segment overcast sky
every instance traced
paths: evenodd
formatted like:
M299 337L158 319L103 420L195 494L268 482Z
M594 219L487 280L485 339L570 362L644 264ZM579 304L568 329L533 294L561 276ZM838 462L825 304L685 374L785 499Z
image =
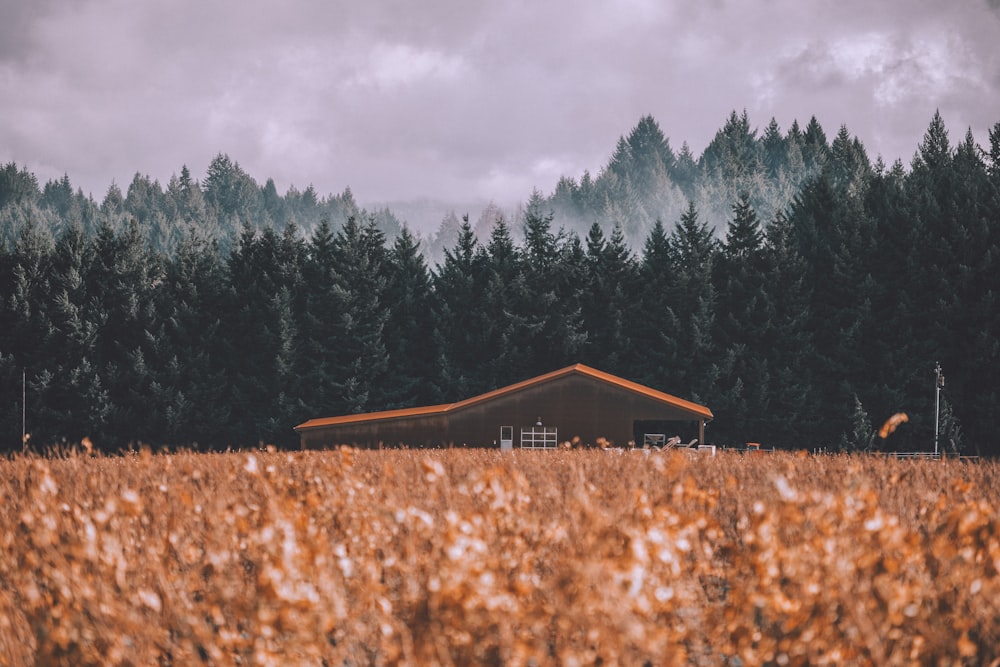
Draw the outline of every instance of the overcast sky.
M213 156L224 151L261 183L273 176L280 192L313 184L321 195L351 189L361 204L424 197L448 200L493 199L502 204L525 200L533 187L549 194L560 176L599 172L619 139L647 113L654 116L676 150L686 141L698 156L732 111L746 109L753 125L763 130L773 115L784 130L797 118L802 126L815 114L831 139L843 123L862 140L872 158L909 162L936 108L940 109L954 145L970 126L979 144L988 146L988 128L1000 120L1000 0L557 0L552 2L441 0L291 1L205 0L0 0L0 162L28 167L42 182L65 174L100 202L113 180L125 190L137 171L165 183L185 165L200 180Z

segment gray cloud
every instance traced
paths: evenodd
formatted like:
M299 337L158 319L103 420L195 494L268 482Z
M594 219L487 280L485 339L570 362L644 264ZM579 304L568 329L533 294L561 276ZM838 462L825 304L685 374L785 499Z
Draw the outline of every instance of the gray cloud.
M453 199L523 200L534 186L550 192L559 176L599 170L618 139L645 114L654 114L676 149L685 141L700 153L732 109L745 109L761 128L774 116L783 127L815 114L831 136L842 123L861 138L872 155L908 160L937 108L957 139L969 126L982 143L1000 108L1000 29L996 0L891 0L887 2L767 0L703 3L622 2L478 3L446 0L418 3L384 0L366 3L293 1L286 3L183 0L143 3L0 0L0 161L17 161L45 179L65 174L99 198L113 179L124 186L138 170L164 182L185 163L199 176L216 153L224 151L260 180L273 175L280 189L313 183L320 192L338 192L349 185L362 202L425 196Z

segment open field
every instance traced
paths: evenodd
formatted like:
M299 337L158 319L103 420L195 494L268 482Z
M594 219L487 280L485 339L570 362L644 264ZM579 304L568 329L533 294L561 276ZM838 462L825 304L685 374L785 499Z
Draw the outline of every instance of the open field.
M343 664L792 665L996 664L1000 656L1000 468L995 462L903 461L867 457L729 454L697 459L678 453L430 451L337 452L140 455L121 457L14 458L0 463L0 665L85 664Z

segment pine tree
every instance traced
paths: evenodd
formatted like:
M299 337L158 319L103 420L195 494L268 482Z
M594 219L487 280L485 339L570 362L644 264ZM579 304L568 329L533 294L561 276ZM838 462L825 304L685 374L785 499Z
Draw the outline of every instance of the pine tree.
M108 218L118 220L125 212L125 200L120 189L116 183L112 182L107 191L104 199L101 205L101 212Z
M177 446L221 448L249 443L234 438L230 387L235 369L229 365L224 343L224 313L231 307L233 292L227 289L226 271L217 244L190 233L179 243L176 253L165 263L162 287L156 291L157 326L151 333L149 407L146 416L154 443Z
M53 290L51 282L54 242L46 230L39 229L29 221L22 230L15 246L3 265L4 297L0 303L0 312L4 313L0 349L15 355L23 366L38 367L44 363L46 351L43 346L52 333L52 326L47 309Z
M434 276L433 282L440 309L437 313L440 356L438 364L437 392L443 401L455 401L492 388L485 386L481 342L482 321L480 308L488 279L485 269L485 255L479 245L466 215L463 219L455 246L445 252L445 259Z
M143 226L147 228L158 213L162 214L165 208L164 194L158 182L147 175L143 175L137 172L129 186L124 203L124 210Z
M834 187L853 198L863 197L872 175L871 165L866 152L857 137L851 137L845 125L842 125L831 146L827 165L829 176Z
M786 182L794 183L793 192L797 192L799 186L808 180L812 174L806 169L805 158L806 149L804 136L800 129L797 121L794 121L786 134L787 158L787 177Z
M579 220L586 216L582 205L580 188L573 178L562 176L558 181L549 202L555 214L555 219L569 226L574 225Z
M768 361L764 352L776 340L772 326L775 308L769 297L764 235L748 196L745 192L733 207L733 213L721 251L714 266L714 283L717 294L716 341L720 372L720 390L714 405L720 416L714 432L740 441L760 441L765 431L771 380Z
M270 224L264 226L275 226L284 225L294 221L299 226L305 228L300 218L287 210L295 208L290 200L294 188L290 187L284 198L279 195L273 178L268 178L261 188L261 203L263 212Z
M782 134L775 118L773 116L761 139L762 162L770 178L774 181L778 180L788 167L788 142Z
M842 430L840 426L850 417L852 396L856 393L867 396L859 390L867 385L865 360L871 341L877 337L878 325L873 307L879 288L870 272L871 243L875 227L858 202L842 190L836 189L825 171L806 186L793 205L790 217L798 245L808 268L807 279L810 283L813 303L810 314L810 327L816 355L812 363L818 382L815 387L819 399L816 408L817 432L832 442Z
M749 192L760 198L754 203L758 207L771 206L767 192L767 173L762 160L762 152L756 137L756 131L751 128L746 110L740 115L733 111L723 128L718 131L701 157L702 185L698 200L703 210L720 219L728 216L730 206L737 201L740 193Z
M328 220L323 219L314 231L306 247L303 269L304 279L301 312L302 351L299 374L304 389L303 396L304 407L308 416L341 414L346 408L339 391L340 377L343 372L340 348L345 333L342 319L348 305L338 268L335 247L335 235Z
M866 452L872 449L875 437L875 433L868 415L857 395L855 394L853 410L851 417L851 430L841 434L839 450L849 452Z
M387 282L385 238L371 217L362 225L350 217L334 239L333 253L343 304L341 315L342 336L337 354L339 398L346 414L383 409L389 399L385 390L388 382L389 360L385 339L385 329L389 316L389 307L385 294Z
M34 416L35 427L32 442L39 446L65 442L78 443L84 437L91 437L102 446L112 447L104 438L112 408L111 401L98 370L91 361L96 357L99 324L93 316L92 297L86 279L94 258L94 247L86 238L80 225L72 225L57 239L52 259L51 287L52 295L45 307L51 330L44 340L46 363L36 366L28 377L29 410Z
M305 249L294 226L287 227L281 236L268 228L259 234L246 225L236 247L230 254L227 268L232 305L227 309L222 331L228 364L234 374L230 382L235 438L238 442L292 445L295 435L289 432L288 426L306 412L298 399L304 391L301 378L295 371L300 341L294 307L302 287L302 268Z
M0 248L0 319L5 323L0 329L0 378L4 382L0 388L0 398L4 405L22 407L22 380L30 373L32 380L49 364L47 340L53 335L47 306L52 292L50 281L54 244L47 231L38 229L29 221L22 229L15 245L10 253ZM0 452L21 450L21 410L4 410L0 417ZM32 405L33 416L37 405Z
M637 296L637 305L633 313L632 341L635 352L635 357L628 376L650 386L676 392L678 387L668 389L666 385L672 380L679 360L679 322L670 297L676 292L670 240L661 221L657 219L645 242L638 270L640 285Z
M112 406L104 436L115 440L109 444L112 448L125 447L131 442L149 442L155 435L145 420L146 398L152 377L146 359L150 351L150 332L156 327L156 318L154 286L162 281L163 270L158 256L148 250L137 221L133 220L119 234L105 225L101 227L93 242L93 261L84 277L89 297L83 313L97 326L94 354L89 358L101 376Z
M674 275L667 296L670 314L669 323L676 328L679 351L676 367L668 370L676 383L693 400L706 400L714 393L719 374L718 360L714 353L713 334L716 309L716 295L712 280L712 274L718 251L718 244L707 224L699 220L698 210L690 202L670 238L670 265Z
M946 368L953 369L966 362L968 343L958 348L953 341L975 335L960 321L968 322L968 313L962 313L977 299L961 292L962 276L972 275L970 260L978 254L967 255L964 247L968 232L967 221L980 217L969 207L965 179L958 179L956 156L940 113L935 112L911 165L911 171L905 182L903 223L911 226L907 239L915 243L908 251L911 256L903 294L912 307L903 313L914 319L900 324L915 336L908 346L912 356L904 360L911 373L907 393L915 414L912 432L928 434L933 430L926 415L932 414L931 398L921 389L926 383L926 376L918 369L930 367L938 359ZM962 160L968 176L983 170L968 160ZM952 383L960 396L962 392L957 378L963 373L951 374ZM976 188L974 177L967 185ZM961 397L955 405L963 405Z
M652 116L643 116L627 137L621 137L606 169L599 179L599 206L591 214L591 219L600 218L611 226L619 225L623 228L626 238L638 240L648 231L656 217L672 213L679 208L682 195L672 179L677 159L661 129Z
M551 230L552 213L544 213L536 206L529 205L525 215L524 228L525 241L521 253L520 269L512 284L511 309L506 323L504 344L509 353L511 372L522 378L531 377L575 362L587 337L582 329L579 288L573 281L573 267L569 266L563 253L564 235Z
M934 248L928 248L924 261L937 261L941 264L924 267L924 287L934 290L935 301L925 300L925 314L930 314L934 321L929 329L935 354L952 371L949 393L953 400L956 414L960 419L974 413L984 429L971 425L970 433L980 443L989 437L987 424L1000 415L994 400L1000 393L999 384L983 378L993 378L1000 365L996 340L998 329L996 304L1000 281L997 277L997 230L1000 226L1000 216L992 205L1000 201L995 182L991 180L980 149L969 130L953 151L948 147L947 134L940 116L936 113L920 151L920 164L915 166L911 177L924 191L923 209L915 213L927 219L929 240ZM961 347L954 344L957 340L963 340Z
M812 284L807 278L808 266L801 250L791 221L780 211L765 229L765 245L767 300L773 306L774 314L770 323L774 343L765 346L762 351L769 372L768 411L762 415L760 440L784 448L822 445L813 429L817 401L814 385L815 374L811 364L815 351L811 326Z
M598 186L587 169L585 170L580 180L577 196L578 206L581 211L581 219L585 220L596 216L600 209L603 202Z
M684 196L690 200L693 199L696 187L699 177L699 170L697 162L694 157L686 141L684 142L678 155L676 161L673 171L673 177L674 181L680 188Z
M387 376L384 408L398 408L431 404L437 400L433 384L439 352L436 346L438 341L434 313L437 308L431 285L431 277L419 249L419 244L405 227L389 251L386 264L387 279L384 301L389 307L384 336L391 371Z
M426 249L425 256L430 266L438 266L444 262L446 250L454 248L459 239L462 224L453 211L449 211L440 222L438 228L432 237Z
M192 178L186 165L183 165L178 183L177 199L178 215L191 226L197 226L208 223L208 217L207 204L202 190L197 180Z
M19 170L15 162L9 162L0 169L0 209L10 205L18 205L35 203L41 195L36 177L24 167Z
M729 184L734 188L743 185L746 179L760 170L762 165L756 139L756 131L751 129L746 110L739 117L734 109L722 129L718 131L701 157L702 167L707 174Z
M825 167L829 152L829 147L826 135L815 116L812 116L802 135L802 152L803 166L807 177L812 177Z
M927 348L924 334L926 322L918 302L924 298L914 290L922 267L914 250L922 244L922 221L911 214L906 189L906 175L899 161L889 171L879 162L875 165L865 198L865 213L875 223L869 241L871 249L869 268L875 288L872 299L873 333L860 352L867 368L866 404L874 415L889 415L906 407L912 412L912 399L923 395L924 374L916 360L934 353ZM911 451L920 445L912 440L912 434L919 430L921 419L919 412L913 414L915 428L895 434L889 445Z
M68 174L64 174L59 181L51 180L46 183L42 191L42 204L54 210L63 220L69 220L74 198L74 194L71 182Z
M254 179L241 168L238 162L233 162L226 154L218 154L209 165L203 187L204 199L217 221L218 229L223 246L227 247L234 242L242 226L249 224L256 229L262 229L260 213L262 209L263 199L262 192Z
M482 260L484 289L479 307L481 315L477 328L480 334L483 388L494 388L504 386L523 379L518 376L511 359L517 356L507 346L506 327L514 305L515 288L520 270L520 252L514 243L509 225L501 218L491 232Z
M1000 349L994 342L1000 338L1000 287L996 284L1000 276L1000 201L1000 123L996 123L989 131L990 147L985 168L988 181L982 200L982 209L988 222L989 240L983 242L981 258L978 269L980 292L973 308L979 311L984 320L977 328L977 345L982 351L974 354L984 357L989 378L997 378L997 359ZM987 390L974 391L969 381L964 416L969 443L976 442L976 451L983 454L989 453L986 445L979 445L990 441L988 433L1000 419L996 409L1000 404L1000 387L995 383ZM985 371L981 368L970 372L983 375ZM968 399L978 399L977 404Z
M643 116L627 138L628 150L632 163L629 178L637 187L642 199L647 200L655 196L670 180L675 164L676 159L668 141L653 116Z
M610 241L606 241L599 225L594 223L587 238L582 284L585 296L582 300L582 325L588 337L582 353L582 360L586 363L616 374L627 373L627 364L633 348L630 337L632 306L638 286L637 266L625 241L622 226L615 226Z
M995 185L1000 179L1000 122L996 122L989 130L990 147L988 153L988 158L987 171L991 180Z
M941 406L939 429L939 440L944 451L953 456L958 456L964 453L965 447L961 423L955 415L952 404L947 399L942 399Z
M0 248L12 248L16 244L23 229L30 224L51 234L59 227L56 216L40 206L41 195L36 177L25 168L19 170L12 161L0 168Z

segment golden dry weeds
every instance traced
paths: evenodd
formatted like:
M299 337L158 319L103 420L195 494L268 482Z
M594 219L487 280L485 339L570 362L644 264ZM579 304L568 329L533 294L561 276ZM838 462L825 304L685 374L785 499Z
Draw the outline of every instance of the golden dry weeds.
M1000 656L1000 471L995 463L900 461L873 457L723 454L713 458L638 452L357 451L346 449L328 452L141 455L119 457L16 458L0 461L0 665L314 665L479 664L642 665L877 665L998 664Z

